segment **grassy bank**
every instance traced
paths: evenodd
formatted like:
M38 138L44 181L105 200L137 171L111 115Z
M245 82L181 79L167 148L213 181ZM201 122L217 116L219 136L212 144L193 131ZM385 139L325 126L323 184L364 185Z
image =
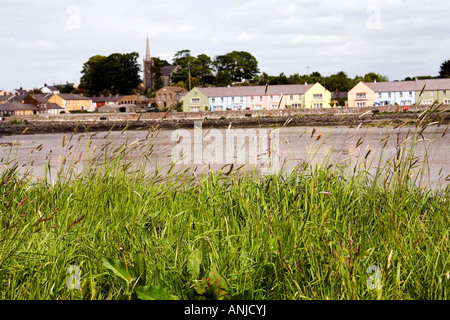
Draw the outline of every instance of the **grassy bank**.
M262 177L256 172L243 172L236 168L199 175L192 174L192 170L145 173L146 156L136 167L127 160L128 153L143 146L136 144L106 147L101 153L92 153L90 162L78 174L72 167L78 158L69 158L56 177L47 176L38 180L18 173L17 166L13 161L5 161L0 178L0 299L304 299L450 299L450 210L450 189L432 190L419 186L426 175L425 159L416 159L413 148L428 123L425 112L417 121L417 131L398 144L398 153L372 175L367 172L369 164L363 159L353 167L324 163L313 168L307 163L293 171Z

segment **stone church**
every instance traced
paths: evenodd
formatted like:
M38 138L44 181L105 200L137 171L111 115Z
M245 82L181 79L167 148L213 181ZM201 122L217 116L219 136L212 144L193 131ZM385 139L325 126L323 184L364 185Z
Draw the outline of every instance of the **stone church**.
M154 86L154 76L151 70L153 63L150 52L149 40L147 36L146 53L143 62L143 86L145 90L152 90ZM164 86L171 86L171 80L173 73L179 70L179 66L175 66L169 65L170 66L165 66L161 68L162 77L162 81Z

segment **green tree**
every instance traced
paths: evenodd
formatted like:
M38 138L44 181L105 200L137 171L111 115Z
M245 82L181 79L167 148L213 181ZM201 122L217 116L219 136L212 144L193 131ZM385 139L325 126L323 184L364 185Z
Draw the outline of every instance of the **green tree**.
M351 80L344 71L340 71L335 74L329 76L325 78L325 87L330 91L347 91L353 87L352 85L352 81Z
M287 76L283 73L281 73L277 76L275 76L269 77L269 85L280 85L289 84L289 80Z
M192 56L190 50L185 49L177 52L174 56L173 60L173 64L177 65L181 68L172 75L172 83L177 83L181 81L189 85L190 81L192 89L195 85L192 83L194 82L199 85L212 84L214 80L212 73L212 61L210 57L205 54L201 54L197 56Z
M228 71L232 78L232 81L237 82L241 82L245 80L250 80L254 79L255 75L259 73L258 64L257 60L254 56L247 52L243 51L234 51L224 55L220 55L216 57L213 63L215 67L217 72L222 71Z
M80 80L80 87L82 87L88 95L98 94L104 90L105 76L104 71L107 58L108 57L100 55L96 55L91 57L88 61L83 64L83 68L81 72L82 76Z
M386 76L372 72L365 74L364 78L363 76L363 81L366 82L375 82L373 81L381 82L385 82L389 81L387 76Z
M139 55L135 52L124 54L114 53L107 57L105 56L97 55L90 58L87 62L83 64L82 75L80 82L80 86L85 90L88 95L97 95L102 93L121 94L130 94L138 87L141 80L139 74L141 70L140 65L137 61Z
M439 78L450 78L450 60L447 60L443 62L440 67Z
M217 71L214 81L214 85L218 87L224 87L232 84L233 80L232 81L232 76L230 72L231 71L225 70L219 70L221 71Z

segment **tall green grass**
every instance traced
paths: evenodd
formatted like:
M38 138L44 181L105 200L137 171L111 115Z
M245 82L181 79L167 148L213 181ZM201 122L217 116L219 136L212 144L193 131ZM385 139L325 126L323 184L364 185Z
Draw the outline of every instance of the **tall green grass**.
M282 170L278 174L261 177L257 171L223 169L193 176L191 168L176 170L172 167L150 172L144 170L152 154L152 145L146 140L90 151L87 164L80 172L74 166L79 158L79 150L67 149L66 159L54 178L48 174L37 180L26 174L20 174L15 161L6 161L0 177L0 299L321 299L450 299L450 215L449 187L433 190L421 186L427 172L427 159L417 159L414 151L429 123L426 116L437 111L432 109L420 115L406 138L400 141L395 155L379 165L375 173L368 171L374 164L367 162L367 156L352 165L332 164L326 158L322 164L306 163L287 172ZM80 289L69 288L67 281L74 275L66 271L73 264L80 268ZM141 162L133 164L128 156L134 151L142 152ZM371 266L379 268L379 282L375 282ZM377 283L373 289L368 283Z

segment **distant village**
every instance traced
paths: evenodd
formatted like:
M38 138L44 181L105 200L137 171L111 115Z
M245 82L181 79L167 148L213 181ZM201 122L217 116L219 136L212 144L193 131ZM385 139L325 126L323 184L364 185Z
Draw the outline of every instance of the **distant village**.
M94 97L87 97L80 94L61 93L59 89L68 85L76 87L73 83L54 85L44 85L38 94L30 92L20 88L10 92L0 91L0 115L4 116L13 115L29 115L92 112L112 112L116 113L137 112L171 111L186 112L240 110L264 110L314 108L342 108L388 106L397 105L403 107L417 104L430 105L434 103L450 105L450 78L406 81L372 82L361 82L347 92L330 92L319 83L300 85L296 84L264 86L195 87L190 91L174 86L166 86L155 92L155 98L151 98L141 95L117 95Z
M416 79L400 81L360 82L348 91L337 91L331 92L318 82L310 84L256 85L235 84L223 87L195 87L189 90L171 84L171 76L178 70L178 66L166 66L161 69L161 78L162 88L156 91L150 98L142 94L122 95L110 95L90 97L84 96L75 83L45 84L40 88L29 91L21 88L8 92L0 90L0 113L1 117L16 115L54 115L64 113L99 113L174 112L232 111L261 110L346 108L357 108L400 105L406 109L414 104L430 105L434 103L450 105L450 78ZM134 90L138 93L146 90L155 82L151 71L152 63L147 38L147 50L143 65L144 74L140 86L142 90Z

